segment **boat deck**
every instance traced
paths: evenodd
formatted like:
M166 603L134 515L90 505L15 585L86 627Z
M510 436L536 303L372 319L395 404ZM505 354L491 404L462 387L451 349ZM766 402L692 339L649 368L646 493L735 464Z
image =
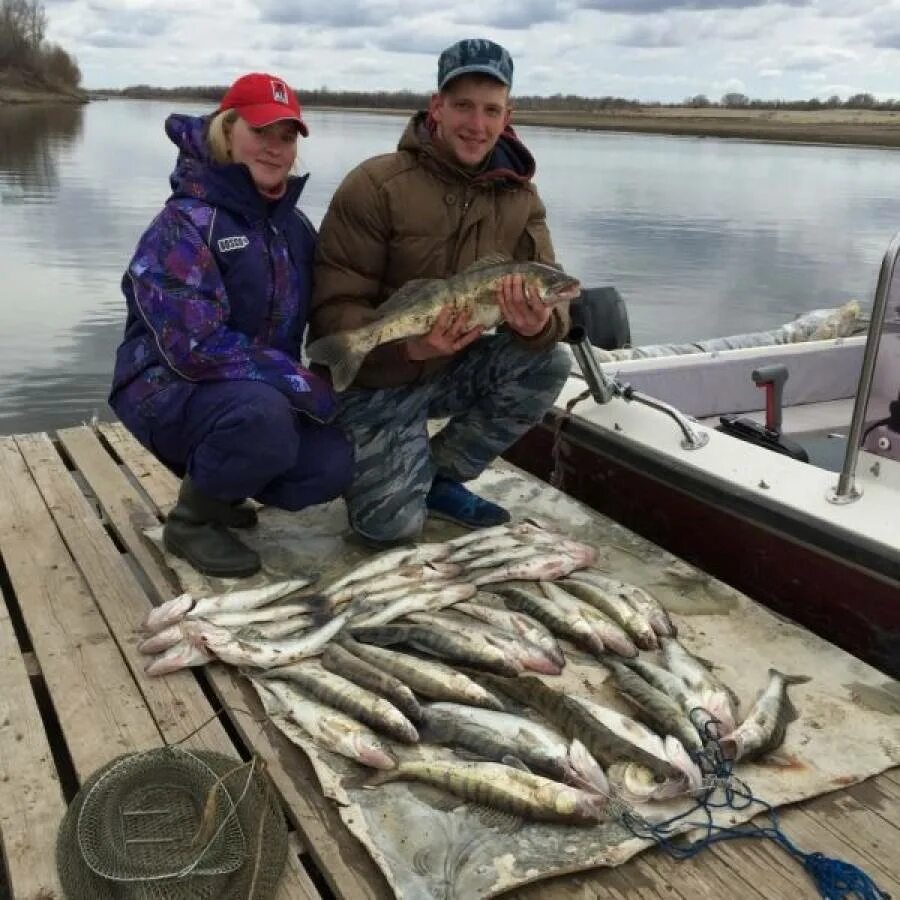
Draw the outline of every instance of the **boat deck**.
M184 671L159 679L146 678L134 628L151 605L176 594L174 577L141 537L142 529L158 523L175 498L178 483L117 425L104 425L96 432L88 427L0 438L0 828L0 900L49 900L62 897L53 857L57 828L68 802L91 773L117 755L179 741L203 725L186 745L215 750L246 760L254 752L264 758L282 798L291 833L290 862L278 894L279 900L390 898L388 883L321 793L305 756L273 730L258 725L262 712L253 693L223 666ZM687 861L676 862L657 851L646 852L621 867L551 879L506 894L520 899L665 898L669 900L806 898L819 896L801 866L770 843L741 841L718 845ZM799 847L858 864L892 895L900 892L900 768L781 812L783 829Z

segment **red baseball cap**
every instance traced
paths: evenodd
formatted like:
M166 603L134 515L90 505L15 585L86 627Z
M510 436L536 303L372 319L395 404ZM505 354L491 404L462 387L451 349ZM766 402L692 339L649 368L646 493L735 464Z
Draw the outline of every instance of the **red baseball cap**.
M251 73L238 78L224 96L219 107L219 112L234 109L250 125L256 127L264 127L277 121L290 120L297 122L301 135L308 136L308 128L302 117L302 110L295 94L283 80L275 76L263 73Z

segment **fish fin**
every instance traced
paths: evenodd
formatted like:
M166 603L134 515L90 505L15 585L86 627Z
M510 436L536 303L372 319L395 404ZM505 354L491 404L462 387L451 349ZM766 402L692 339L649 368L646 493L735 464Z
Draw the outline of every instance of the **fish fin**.
M408 636L407 629L399 626L350 626L352 638L363 643L371 643L380 646L388 646L404 643Z
M576 786L589 791L609 795L610 786L602 767L594 758L583 743L575 737L571 742L568 752L568 760L571 767L570 777Z
M354 348L352 337L355 332L343 332L321 337L307 346L306 355L312 363L324 365L329 368L334 389L338 392L346 390L352 383L365 357L371 349L370 342L362 342L362 347Z
M527 773L532 774L532 770L518 757L511 754L506 754L502 756L500 761L505 765L510 766L510 767Z
M505 834L513 834L521 830L524 824L523 818L508 812L476 804L470 804L472 811L477 817L482 825Z
M468 273L477 271L510 262L512 258L507 254L498 252L486 255L478 259L473 263L462 271Z
M389 315L406 310L419 301L419 292L427 285L440 283L441 279L412 279L406 283L392 294L377 307L378 318L384 318Z
M345 777L342 783L345 788L354 789L373 789L381 785L402 779L402 776L398 774L397 769L380 769L374 772L368 771L361 774Z

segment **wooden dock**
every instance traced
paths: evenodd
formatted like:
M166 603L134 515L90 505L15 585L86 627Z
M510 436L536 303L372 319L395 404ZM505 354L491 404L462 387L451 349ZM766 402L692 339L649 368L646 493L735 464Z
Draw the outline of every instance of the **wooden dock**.
M253 693L222 665L180 672L158 680L145 677L135 629L151 605L175 595L175 579L141 536L142 529L157 524L174 502L179 483L117 425L65 429L55 435L35 434L0 438L0 814L0 900L58 900L63 897L55 869L55 834L67 804L89 774L117 755L179 741L207 722L186 744L248 759L253 752L264 758L282 798L291 834L291 853L278 900L373 900L393 896L384 877L320 792L313 771L302 753L277 733L258 724L263 714ZM676 862L657 851L646 852L623 866L549 880L506 894L511 898L576 900L641 898L666 900L812 898L819 895L801 866L769 842L740 841L717 845L689 861ZM900 895L900 768L782 812L783 829L798 846L860 865L889 893Z

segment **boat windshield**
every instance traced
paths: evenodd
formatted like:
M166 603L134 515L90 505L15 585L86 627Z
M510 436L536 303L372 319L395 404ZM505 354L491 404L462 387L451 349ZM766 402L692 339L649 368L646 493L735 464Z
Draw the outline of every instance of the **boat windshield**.
M861 438L861 447L871 453L890 458L900 460L900 265L894 271L884 311L883 327L876 357L871 390L865 416L865 425Z

